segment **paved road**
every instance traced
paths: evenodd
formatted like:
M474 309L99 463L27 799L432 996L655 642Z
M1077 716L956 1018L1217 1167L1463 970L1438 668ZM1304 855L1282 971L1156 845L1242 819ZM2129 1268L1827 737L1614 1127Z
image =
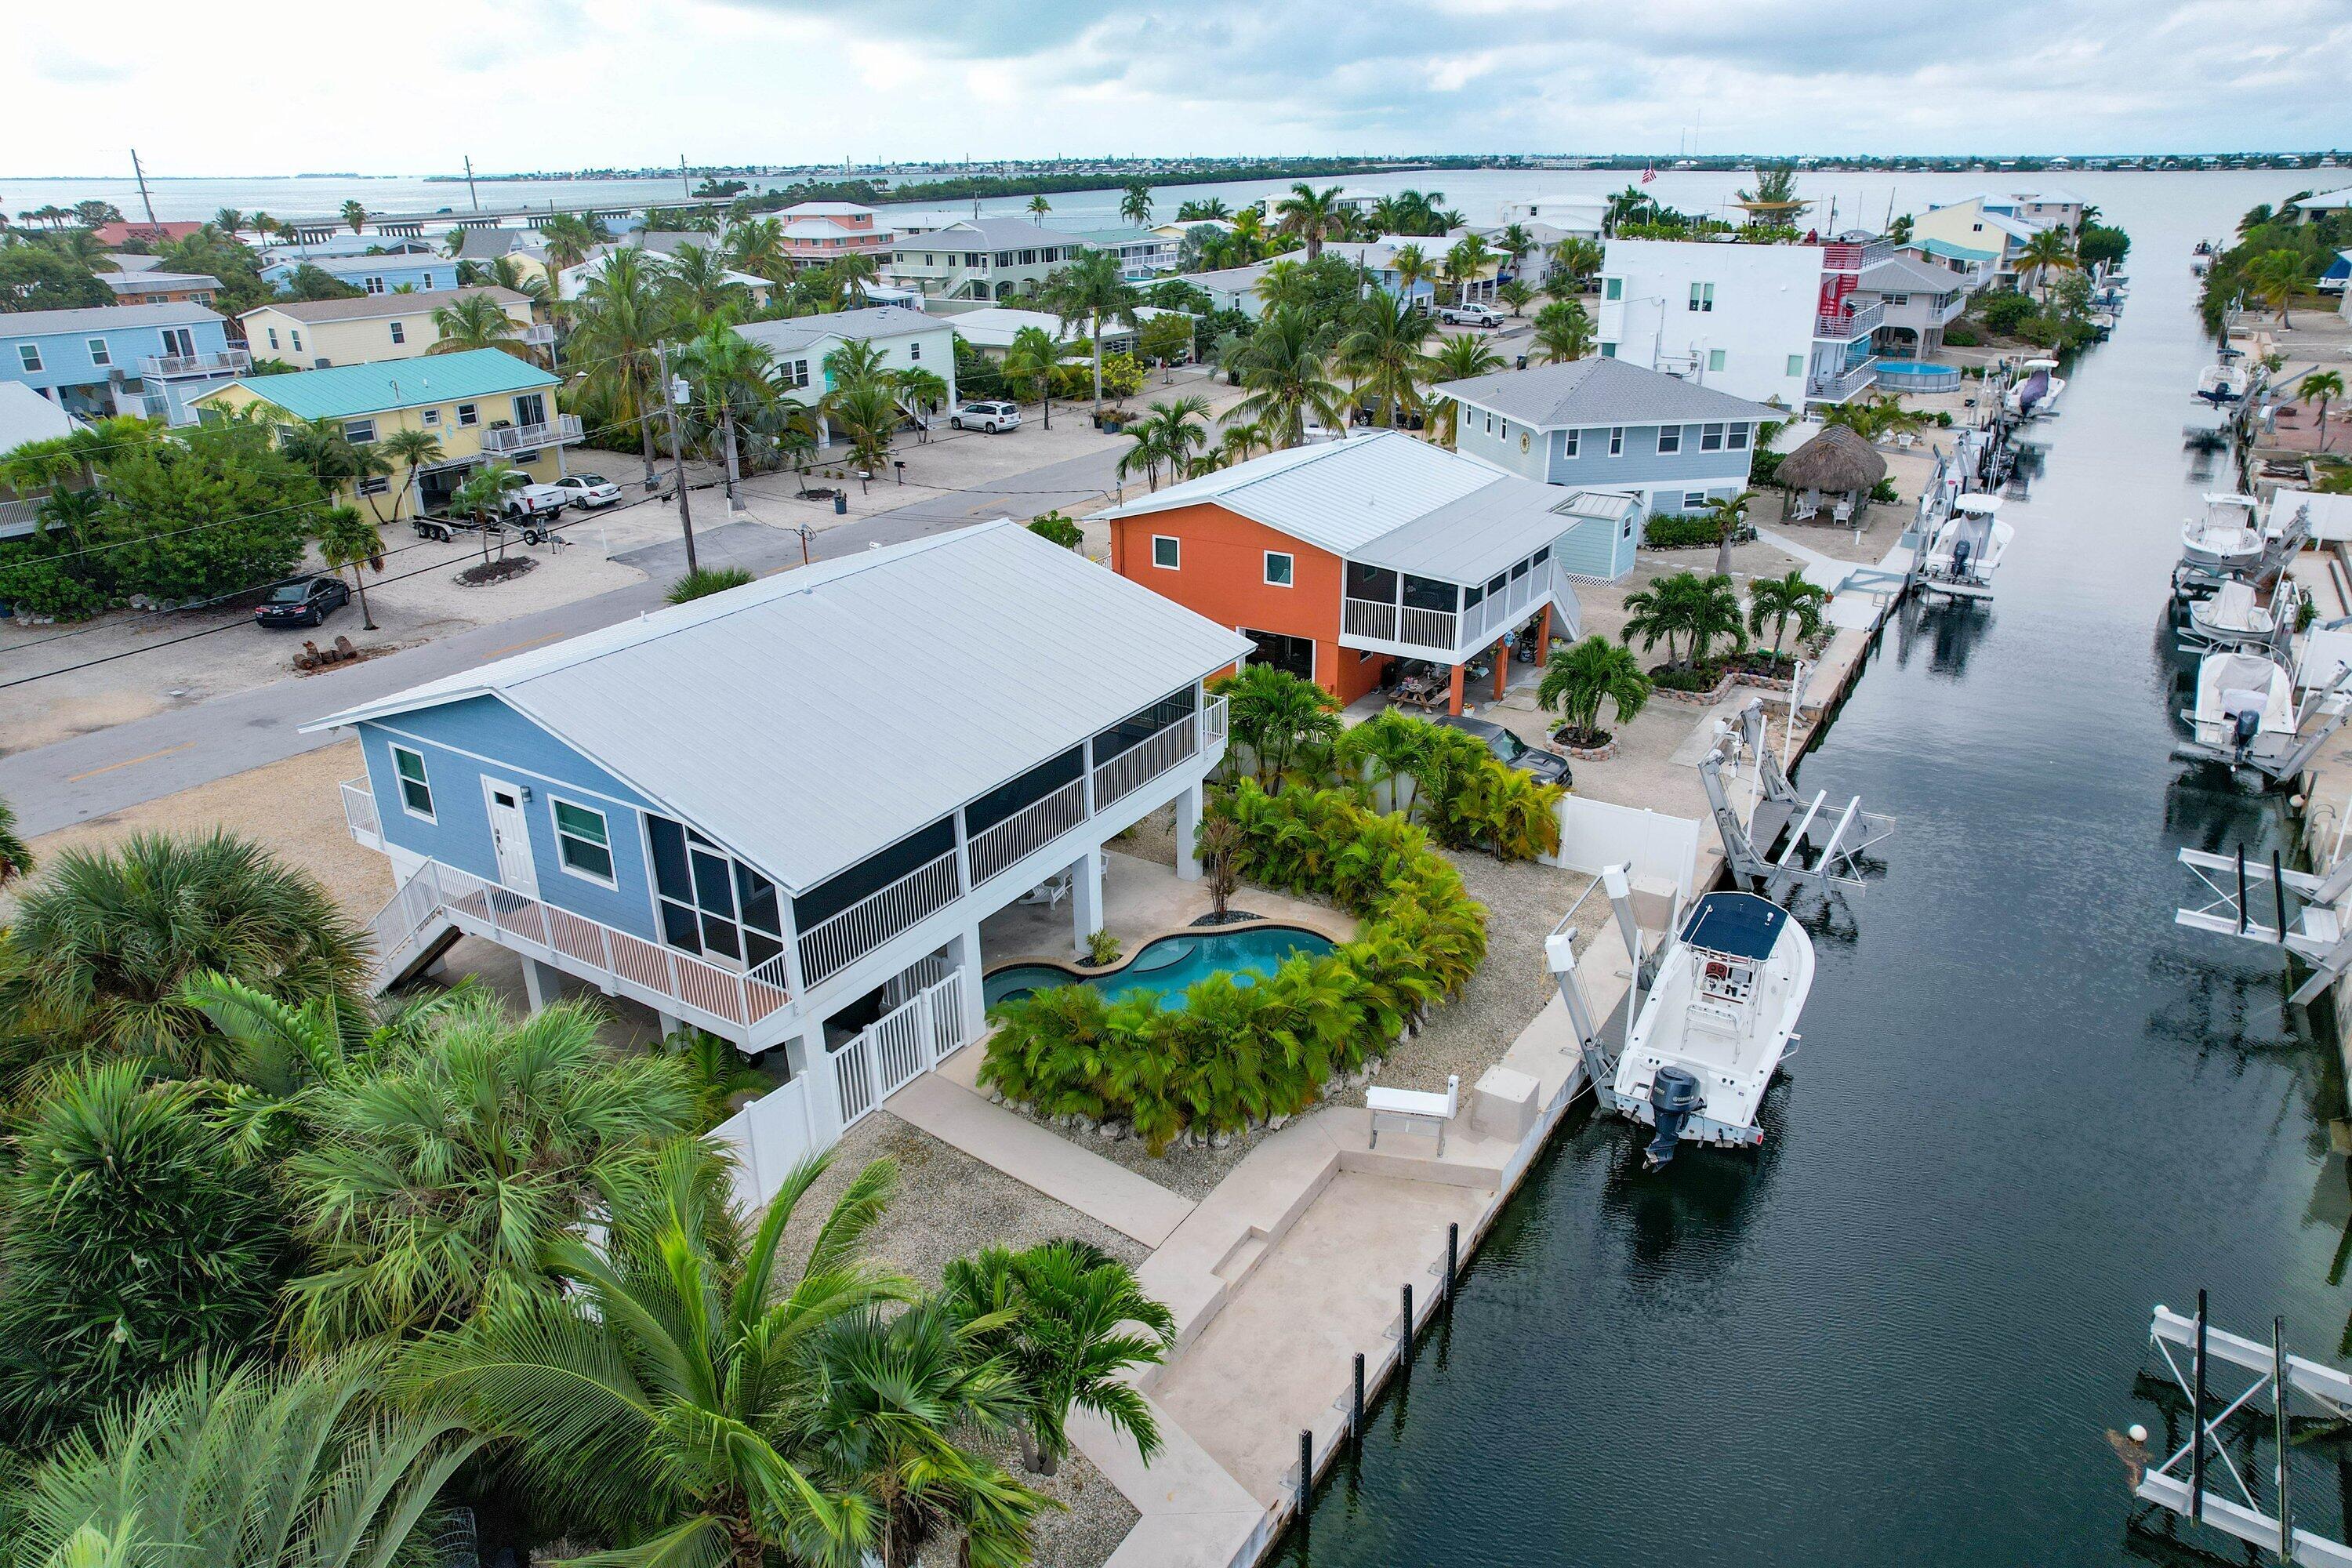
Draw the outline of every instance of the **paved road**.
M278 681L0 758L0 796L16 808L20 832L36 836L335 742L338 733L299 734L298 726L336 710L512 654L624 620L659 606L667 585L684 569L683 543L677 541L615 557L649 573L648 582L440 639L332 673ZM830 559L940 531L1000 515L1025 516L1087 501L1116 488L1114 447L1004 478L1000 485L932 495L899 509L849 521L814 536L812 559ZM723 523L724 510L714 490L698 490L698 558L703 565L738 565L760 574L800 563L798 536L755 523Z

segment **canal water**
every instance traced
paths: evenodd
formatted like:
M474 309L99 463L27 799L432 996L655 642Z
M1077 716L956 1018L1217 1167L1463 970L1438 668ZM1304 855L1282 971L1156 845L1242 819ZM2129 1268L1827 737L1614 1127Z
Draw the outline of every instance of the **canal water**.
M2352 1300L2327 1280L2348 1207L2343 1163L2326 1152L2341 1079L2284 1003L2290 984L2264 950L2176 929L2171 913L2191 889L2178 847L2268 851L2285 828L2279 805L2206 767L2170 760L2182 694L2164 610L2179 525L2206 485L2179 444L2205 344L2191 309L2189 247L2235 224L2228 202L2134 207L2122 181L2100 195L2135 237L2134 293L2116 339L2076 363L2029 499L2004 510L2019 530L1990 609L1913 611L1893 626L1799 784L1863 796L1900 819L1883 879L1855 898L1798 900L1821 959L1790 1080L1774 1092L1760 1157L1692 1154L1643 1176L1632 1133L1614 1121L1570 1127L1509 1208L1403 1386L1376 1411L1359 1466L1342 1465L1280 1560L1323 1568L1481 1563L2106 1564L2144 1548L2105 1430L2163 1418L2134 1394L2153 1304L2186 1309L2209 1287L2218 1324L2265 1338L2275 1312L2303 1353L2335 1356ZM2341 1524L2333 1466L2314 1469L2298 1515L2325 1532Z

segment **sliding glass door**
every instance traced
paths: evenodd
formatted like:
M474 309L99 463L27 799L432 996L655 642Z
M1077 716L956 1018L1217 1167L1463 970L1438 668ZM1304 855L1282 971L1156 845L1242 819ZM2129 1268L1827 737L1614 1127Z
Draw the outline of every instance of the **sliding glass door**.
M756 969L782 952L780 901L773 883L699 835L670 819L648 816L646 821L652 847L663 939L669 946L731 969Z

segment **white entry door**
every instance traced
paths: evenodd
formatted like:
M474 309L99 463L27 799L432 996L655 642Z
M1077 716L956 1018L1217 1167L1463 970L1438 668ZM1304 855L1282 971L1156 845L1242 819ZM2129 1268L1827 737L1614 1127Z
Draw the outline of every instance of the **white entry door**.
M488 816L496 853L499 882L510 889L536 897L537 888L527 822L520 788L508 782L486 776L483 781L488 803Z

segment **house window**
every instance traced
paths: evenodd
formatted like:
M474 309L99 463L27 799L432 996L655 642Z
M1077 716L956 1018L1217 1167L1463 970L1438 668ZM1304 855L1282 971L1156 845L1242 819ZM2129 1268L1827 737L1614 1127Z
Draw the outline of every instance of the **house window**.
M268 347L273 351L277 350L279 346L278 333L274 327L267 329Z
M432 272L428 270L423 274L422 289L429 291L435 288L434 276Z
M298 353L302 352L302 341L299 330L290 330L290 344L292 351Z
M1683 510L1693 511L1703 510L1707 504L1707 497L1705 491L1687 491L1683 493Z
M1725 370L1727 363L1727 351L1717 349L1707 352L1706 369L1710 372L1719 372Z
M405 343L404 324L397 320L389 323L391 341L395 345Z
M103 368L111 365L110 351L107 341L102 338L92 338L85 341L93 365Z
M1493 415L1490 411L1485 415L1485 434L1493 435L1495 426L1495 419Z
M374 440L376 435L374 420L362 418L346 420L343 425L344 440L354 446L369 444Z
M383 276L368 276L363 279L364 291L371 294L382 294L387 291Z
M1155 567L1177 571L1181 566L1181 542L1176 537L1154 535L1152 539L1152 561Z
M1603 286L1603 299L1607 301L1618 301L1622 300L1623 279L1612 277L1604 279Z
M780 901L774 884L677 822L649 815L645 820L653 854L657 898L665 942L684 952L730 960L754 970L782 952Z
M357 493L363 496L382 495L389 492L389 479L383 476L368 476L361 479L357 485Z
M1802 375L1804 369L1804 357L1800 354L1790 354L1787 358L1786 374L1792 377Z
M550 796L560 860L566 870L609 887L614 885L614 873L606 817L603 813Z
M1612 427L1610 432L1609 447L1609 455L1613 458L1622 454L1623 449L1624 431L1623 427Z
M910 363L920 361L920 344L917 342L908 344L909 359Z
M1576 429L1570 429L1563 433L1562 456L1567 458L1575 458L1580 455L1580 431Z
M1677 454L1682 448L1682 428L1678 426L1666 426L1657 428L1656 451L1661 455Z
M1604 342L1600 346L1600 355L1605 359L1613 359L1617 357L1618 350L1618 343L1612 342Z
M478 416L477 405L470 403L463 403L457 405L457 423L462 427L471 427L478 423Z
M1269 585L1292 586L1294 578L1294 558L1290 553L1268 552L1265 555L1265 582Z
M436 408L428 408L422 411L421 421L424 426L429 428L438 426L441 421L441 411Z
M1501 421L1500 437L1507 442L1509 438L1509 432L1507 419Z
M1712 312L1714 301L1714 285L1710 282L1692 282L1689 287L1688 310L1695 312Z
M807 387L810 379L809 360L800 359L789 363L789 378L792 385L797 388Z
M26 343L17 345L22 367L26 372L40 372L44 367L41 354L37 345Z
M436 820L432 795L424 759L418 752L394 745L391 752L404 807L408 813L428 821Z
M1701 451L1718 451L1724 448L1726 426L1722 424L1707 424L1702 426Z
M1889 293L1883 297L1883 303L1889 306L1897 306L1907 305L1909 299L1908 293Z
M1728 448L1734 450L1744 450L1748 448L1750 442L1751 426L1744 424L1736 424L1728 427Z

